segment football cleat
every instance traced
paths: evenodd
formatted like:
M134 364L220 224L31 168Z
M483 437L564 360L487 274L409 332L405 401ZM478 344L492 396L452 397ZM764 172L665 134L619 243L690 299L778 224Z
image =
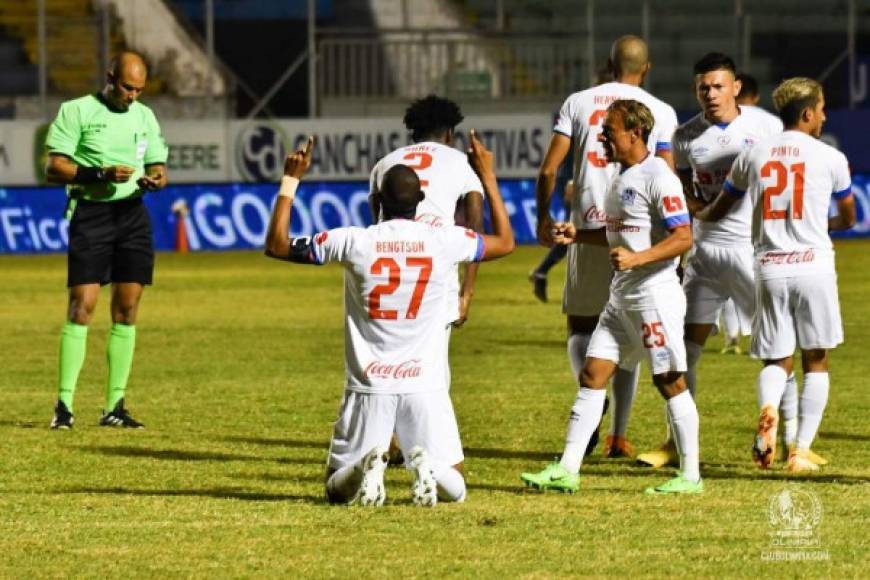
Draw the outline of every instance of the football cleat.
M412 502L417 506L432 507L436 505L438 500L437 493L437 483L430 463L426 452L421 446L416 446L409 451L409 466L414 472L414 481L411 488L412 494Z
M819 465L811 460L809 456L810 453L808 449L800 449L796 448L790 452L787 467L787 471L790 473L802 473L806 472L819 471Z
M525 483L527 487L544 491L549 490L554 490L562 492L573 493L579 490L579 484L580 478L579 474L571 474L562 467L560 463L555 462L550 464L543 470L537 473L521 473L521 480Z
M778 411L773 405L766 405L762 407L758 422L757 432L753 446L753 459L756 465L763 469L769 468L775 459L777 426L778 426Z
M124 400L122 397L111 412L104 412L99 422L100 426L120 427L134 429L145 429L145 425L135 420L124 407Z
M656 450L643 453L637 456L637 463L652 468L660 468L666 466L670 466L674 467L679 466L679 457L673 440L669 439Z
M739 339L727 339L725 346L721 349L720 354L726 354L741 355L743 352L741 348L739 343Z
M386 448L375 447L366 454L361 463L363 473L359 489L351 501L351 505L371 506L378 507L382 506L386 498L386 493L384 483L384 472L387 466L389 458L388 452Z
M547 279L546 275L533 270L528 277L529 281L533 284L533 294L539 301L545 303L548 301L547 296Z
M603 453L604 458L612 458L633 457L635 453L635 450L631 443L625 438L620 436L608 435L606 438Z
M72 429L74 421L74 416L62 400L58 400L55 409L54 415L50 425L50 429L61 430L68 430Z
M657 486L646 488L645 493L649 495L684 494L693 494L702 493L704 490L703 482L700 478L695 482L688 480L681 473L677 477Z

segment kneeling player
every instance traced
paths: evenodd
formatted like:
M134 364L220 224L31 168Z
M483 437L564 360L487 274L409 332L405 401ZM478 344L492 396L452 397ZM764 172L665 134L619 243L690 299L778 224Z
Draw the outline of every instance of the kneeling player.
M415 504L432 506L440 500L464 501L465 484L462 472L463 453L448 389L448 304L448 298L457 263L494 259L510 253L514 245L513 234L494 174L492 156L472 134L469 161L480 177L490 200L490 215L495 235L489 236L454 226L438 228L414 220L417 205L424 198L417 175L406 165L396 165L384 174L380 192L384 221L366 228L348 227L320 232L312 238L289 238L289 223L296 186L310 164L312 143L289 157L267 235L266 255L280 260L317 265L339 261L345 268L345 346L346 389L330 446L326 490L330 502L381 506L386 498L383 479L391 433L398 433L409 468L416 473L411 495Z
M797 345L801 348L804 383L800 400L796 447L789 450L788 470L792 472L813 471L826 461L809 450L821 422L829 394L828 351L844 341L837 290L833 248L828 231L849 228L855 223L855 206L847 160L843 154L818 140L825 120L822 86L809 78L793 78L783 82L773 93L774 103L785 126L783 133L764 140L738 156L720 194L713 204L696 215L699 220L719 220L739 201L748 197L752 205L752 232L755 257L757 309L753 324L751 354L765 364L757 382L761 409L753 452L754 461L762 468L769 467L774 458L779 405L786 389L786 380L793 370L793 354ZM832 196L838 206L838 217L829 219L828 212Z
M632 100L617 100L609 106L601 138L609 162L620 162L622 171L612 183L605 199L606 230L577 230L573 224L557 224L553 230L558 243L596 243L610 246L610 259L615 271L610 290L610 297L591 339L580 379L581 385L570 416L566 444L561 460L536 473L523 473L521 479L531 487L574 492L579 488L579 470L587 444L602 415L606 384L619 368L631 369L643 358L647 359L653 375L653 382L667 401L667 416L680 453L681 471L675 479L648 489L647 493L697 493L703 491L699 470L698 431L699 422L697 410L683 378L686 368L686 358L682 332L686 305L676 272L677 258L691 247L692 237L680 182L663 160L648 153L646 142L654 123L652 113L644 104Z

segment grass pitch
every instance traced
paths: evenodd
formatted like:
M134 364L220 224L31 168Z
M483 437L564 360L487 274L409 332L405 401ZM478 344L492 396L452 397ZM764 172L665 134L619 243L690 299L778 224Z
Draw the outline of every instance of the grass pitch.
M565 356L564 327L558 301L564 269L551 272L551 302L543 306L534 300L525 276L544 250L524 247L502 262L483 265L468 326L452 335L453 396L466 450L468 503L416 510L409 502L410 474L399 469L388 472L388 506L378 510L327 506L322 496L326 448L343 387L342 269L299 267L270 261L255 253L159 255L155 286L146 292L139 315L137 352L127 399L135 417L148 424L144 432L125 432L96 426L104 396L108 295L105 289L90 331L88 353L75 401L76 427L72 432L50 432L48 426L56 393L56 351L65 308L65 257L0 257L0 351L3 363L0 379L0 577L136 577L417 576L446 577L667 576L858 577L866 574L870 433L867 396L870 242L843 242L837 248L846 343L832 355L832 395L815 450L832 461L819 475L788 479L780 464L765 474L752 467L750 452L756 414L755 379L760 365L747 357L719 355L720 339L711 339L701 363L699 385L703 495L677 498L644 496L643 488L671 477L671 471L649 471L624 460L590 459L583 467L580 493L572 496L525 491L518 478L520 471L540 468L561 451L567 416L576 391ZM809 552L828 557L817 562L764 561L782 530L770 524L769 502L786 487L816 497L821 515ZM663 403L644 373L628 436L641 451L659 444L664 434Z

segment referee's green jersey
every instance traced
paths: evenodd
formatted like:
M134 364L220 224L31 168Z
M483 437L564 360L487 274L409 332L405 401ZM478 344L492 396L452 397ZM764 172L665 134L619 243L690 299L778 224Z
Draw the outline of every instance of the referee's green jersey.
M67 186L67 194L73 198L97 201L113 201L143 195L135 181L144 176L144 165L166 163L168 155L168 150L153 112L146 106L138 102L133 102L125 113L111 110L97 93L62 103L57 117L50 126L46 139L46 146L49 154L62 154L71 158L76 164L91 167L104 167L116 165L123 165L133 168L135 172L126 183L71 184Z

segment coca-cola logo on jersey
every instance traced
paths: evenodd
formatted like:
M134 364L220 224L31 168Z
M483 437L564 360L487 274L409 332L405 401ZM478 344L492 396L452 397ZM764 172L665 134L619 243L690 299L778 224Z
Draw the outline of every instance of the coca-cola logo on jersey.
M364 369L364 376L368 378L397 379L418 378L421 374L422 368L420 359L413 359L396 364L384 363L380 361L373 361Z
M427 224L434 227L444 227L444 222L441 217L433 214L422 214L416 217L415 221Z
M584 220L587 222L606 222L607 218L606 213L598 208L594 204L584 213Z

